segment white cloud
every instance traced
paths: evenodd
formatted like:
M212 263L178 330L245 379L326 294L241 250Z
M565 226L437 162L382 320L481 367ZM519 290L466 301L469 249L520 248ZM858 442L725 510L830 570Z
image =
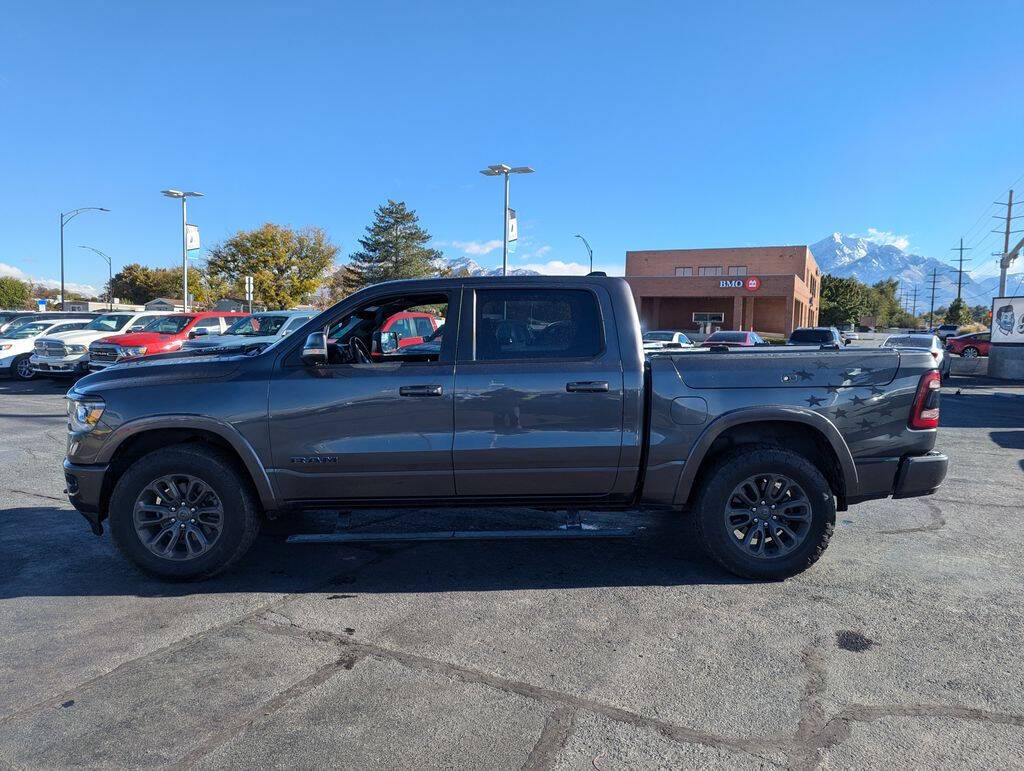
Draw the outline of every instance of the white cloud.
M497 239L484 242L472 241L452 241L450 245L468 255L481 256L489 253L502 246L502 241Z
M586 275L589 271L589 266L587 265L575 262L566 262L559 260L552 260L542 263L530 263L517 266L518 267L536 271L541 274L548 275Z
M884 231L869 227L866 235L859 235L855 234L855 236L877 244L894 246L902 250L906 250L909 246L909 240L908 236L899 234L889 231Z
M518 259L526 260L533 259L538 259L542 258L547 254L552 251L552 247L548 245L544 245L532 251L525 252L518 257Z
M60 281L56 279L31 277L19 268L0 262L0 276L12 277L42 285L48 289L60 289ZM88 297L96 297L100 294L99 290L91 285L65 281L65 290L75 292Z

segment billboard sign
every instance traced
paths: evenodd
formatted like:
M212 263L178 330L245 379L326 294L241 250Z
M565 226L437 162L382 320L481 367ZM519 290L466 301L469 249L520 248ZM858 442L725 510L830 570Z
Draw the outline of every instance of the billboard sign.
M991 344L1019 344L1024 345L1024 297L1003 297L993 299L991 333Z

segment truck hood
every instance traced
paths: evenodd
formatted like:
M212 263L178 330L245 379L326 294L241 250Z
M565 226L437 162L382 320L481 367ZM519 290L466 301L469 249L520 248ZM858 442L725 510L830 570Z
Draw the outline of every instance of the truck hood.
M97 340L111 336L111 331L95 330L72 330L42 336L34 338L36 341L43 340L53 340L72 345L86 345Z
M155 332L136 332L103 337L103 342L123 346L134 346L161 347L170 344L180 344L184 338L176 335L153 333Z
M77 382L74 387L75 392L85 394L116 388L137 387L197 380L212 381L229 378L250 358L239 348L212 355L194 356L177 352L144 357L119 363L88 375Z

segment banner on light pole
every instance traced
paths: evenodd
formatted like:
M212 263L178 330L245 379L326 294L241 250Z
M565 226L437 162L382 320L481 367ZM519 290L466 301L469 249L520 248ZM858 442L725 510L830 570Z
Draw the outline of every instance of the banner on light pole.
M185 228L186 244L186 251L198 250L200 247L200 234L198 226L186 224Z
M508 250L510 254L515 251L518 234L517 218L515 209L509 208L507 211L507 232Z

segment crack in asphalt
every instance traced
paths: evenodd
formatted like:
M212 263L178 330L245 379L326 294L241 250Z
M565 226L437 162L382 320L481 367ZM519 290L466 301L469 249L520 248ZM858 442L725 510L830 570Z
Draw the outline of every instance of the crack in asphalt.
M573 708L566 706L559 706L548 716L537 742L522 767L522 771L543 771L554 768L559 753L565 746L571 736L577 711Z
M41 499L55 501L63 503L68 503L68 499L65 497L54 496L38 493L13 488L4 490L5 493L18 494Z

